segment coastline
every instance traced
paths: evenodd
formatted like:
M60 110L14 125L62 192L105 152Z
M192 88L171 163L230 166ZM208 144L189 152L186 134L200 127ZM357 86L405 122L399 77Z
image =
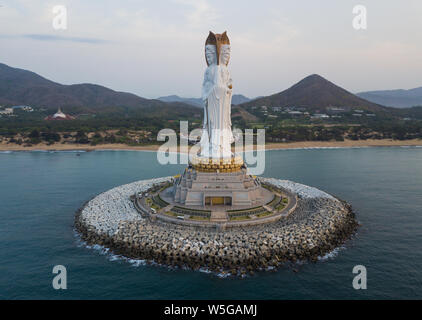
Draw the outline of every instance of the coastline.
M307 141L299 142L277 143L266 143L265 150L292 149L315 148L341 148L364 147L381 147L404 146L422 146L422 139L400 140L395 140L387 139L379 140L369 139L367 140L323 141ZM102 144L93 146L84 144L61 144L59 143L50 145L44 144L40 144L29 147L24 147L17 144L12 144L0 143L0 151L33 151L37 150L50 151L61 151L82 150L86 151L105 150L123 150L146 151L157 151L161 145L131 146L123 144ZM172 152L178 152L175 148ZM250 151L252 148L246 149Z

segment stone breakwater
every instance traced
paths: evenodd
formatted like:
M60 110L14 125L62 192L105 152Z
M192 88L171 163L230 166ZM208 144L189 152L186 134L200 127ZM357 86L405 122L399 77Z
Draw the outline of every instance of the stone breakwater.
M75 227L81 234L83 240L90 244L98 244L110 248L113 252L130 258L141 259L167 265L195 269L205 268L212 271L239 274L251 273L255 270L275 268L288 261L307 260L316 261L318 257L324 255L340 245L353 234L358 226L350 205L318 189L285 180L260 178L266 182L297 196L297 205L295 210L287 217L272 223L223 231L213 230L170 224L158 221L154 222L141 217L134 207L129 197L138 192L145 191L155 184L172 179L167 177L156 179L140 181L114 188L99 195L88 202L76 213Z

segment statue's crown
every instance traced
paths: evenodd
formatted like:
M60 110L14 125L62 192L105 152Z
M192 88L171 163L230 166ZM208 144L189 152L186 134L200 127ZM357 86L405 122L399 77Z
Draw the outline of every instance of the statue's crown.
M210 31L205 43L207 45L216 45L231 44L227 35L227 31L226 31L221 34L216 34L211 31Z
M205 43L205 45L216 45L217 43L216 35L212 32L210 31Z
M225 31L221 34L217 34L215 35L217 42L218 45L230 44L229 37L228 39L227 32Z
M217 50L217 64L219 64L219 61L220 49L222 45L230 45L230 43L229 39L227 35L227 31L225 31L221 34L216 34L211 31L210 31L205 43L205 45L215 45Z

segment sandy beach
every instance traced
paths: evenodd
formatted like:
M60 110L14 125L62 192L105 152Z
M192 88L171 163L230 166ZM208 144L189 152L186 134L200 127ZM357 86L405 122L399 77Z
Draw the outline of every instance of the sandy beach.
M345 148L352 147L377 147L400 146L422 146L422 140L418 139L406 140L392 140L388 139L378 140L370 140L366 140L324 141L308 141L284 143L267 143L265 146L266 150L279 149L315 148L341 147ZM130 146L123 144L102 144L93 146L84 144L63 144L59 143L50 145L40 143L29 147L25 147L21 145L15 144L0 143L0 151L24 151L45 150L49 151L76 150L83 150L87 151L100 150L135 150L156 151L161 145L134 146Z

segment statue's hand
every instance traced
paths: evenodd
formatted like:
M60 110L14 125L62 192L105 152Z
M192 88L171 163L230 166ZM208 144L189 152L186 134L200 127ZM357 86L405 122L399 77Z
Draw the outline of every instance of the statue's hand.
M232 80L230 77L228 80L228 88L231 89L232 89Z

